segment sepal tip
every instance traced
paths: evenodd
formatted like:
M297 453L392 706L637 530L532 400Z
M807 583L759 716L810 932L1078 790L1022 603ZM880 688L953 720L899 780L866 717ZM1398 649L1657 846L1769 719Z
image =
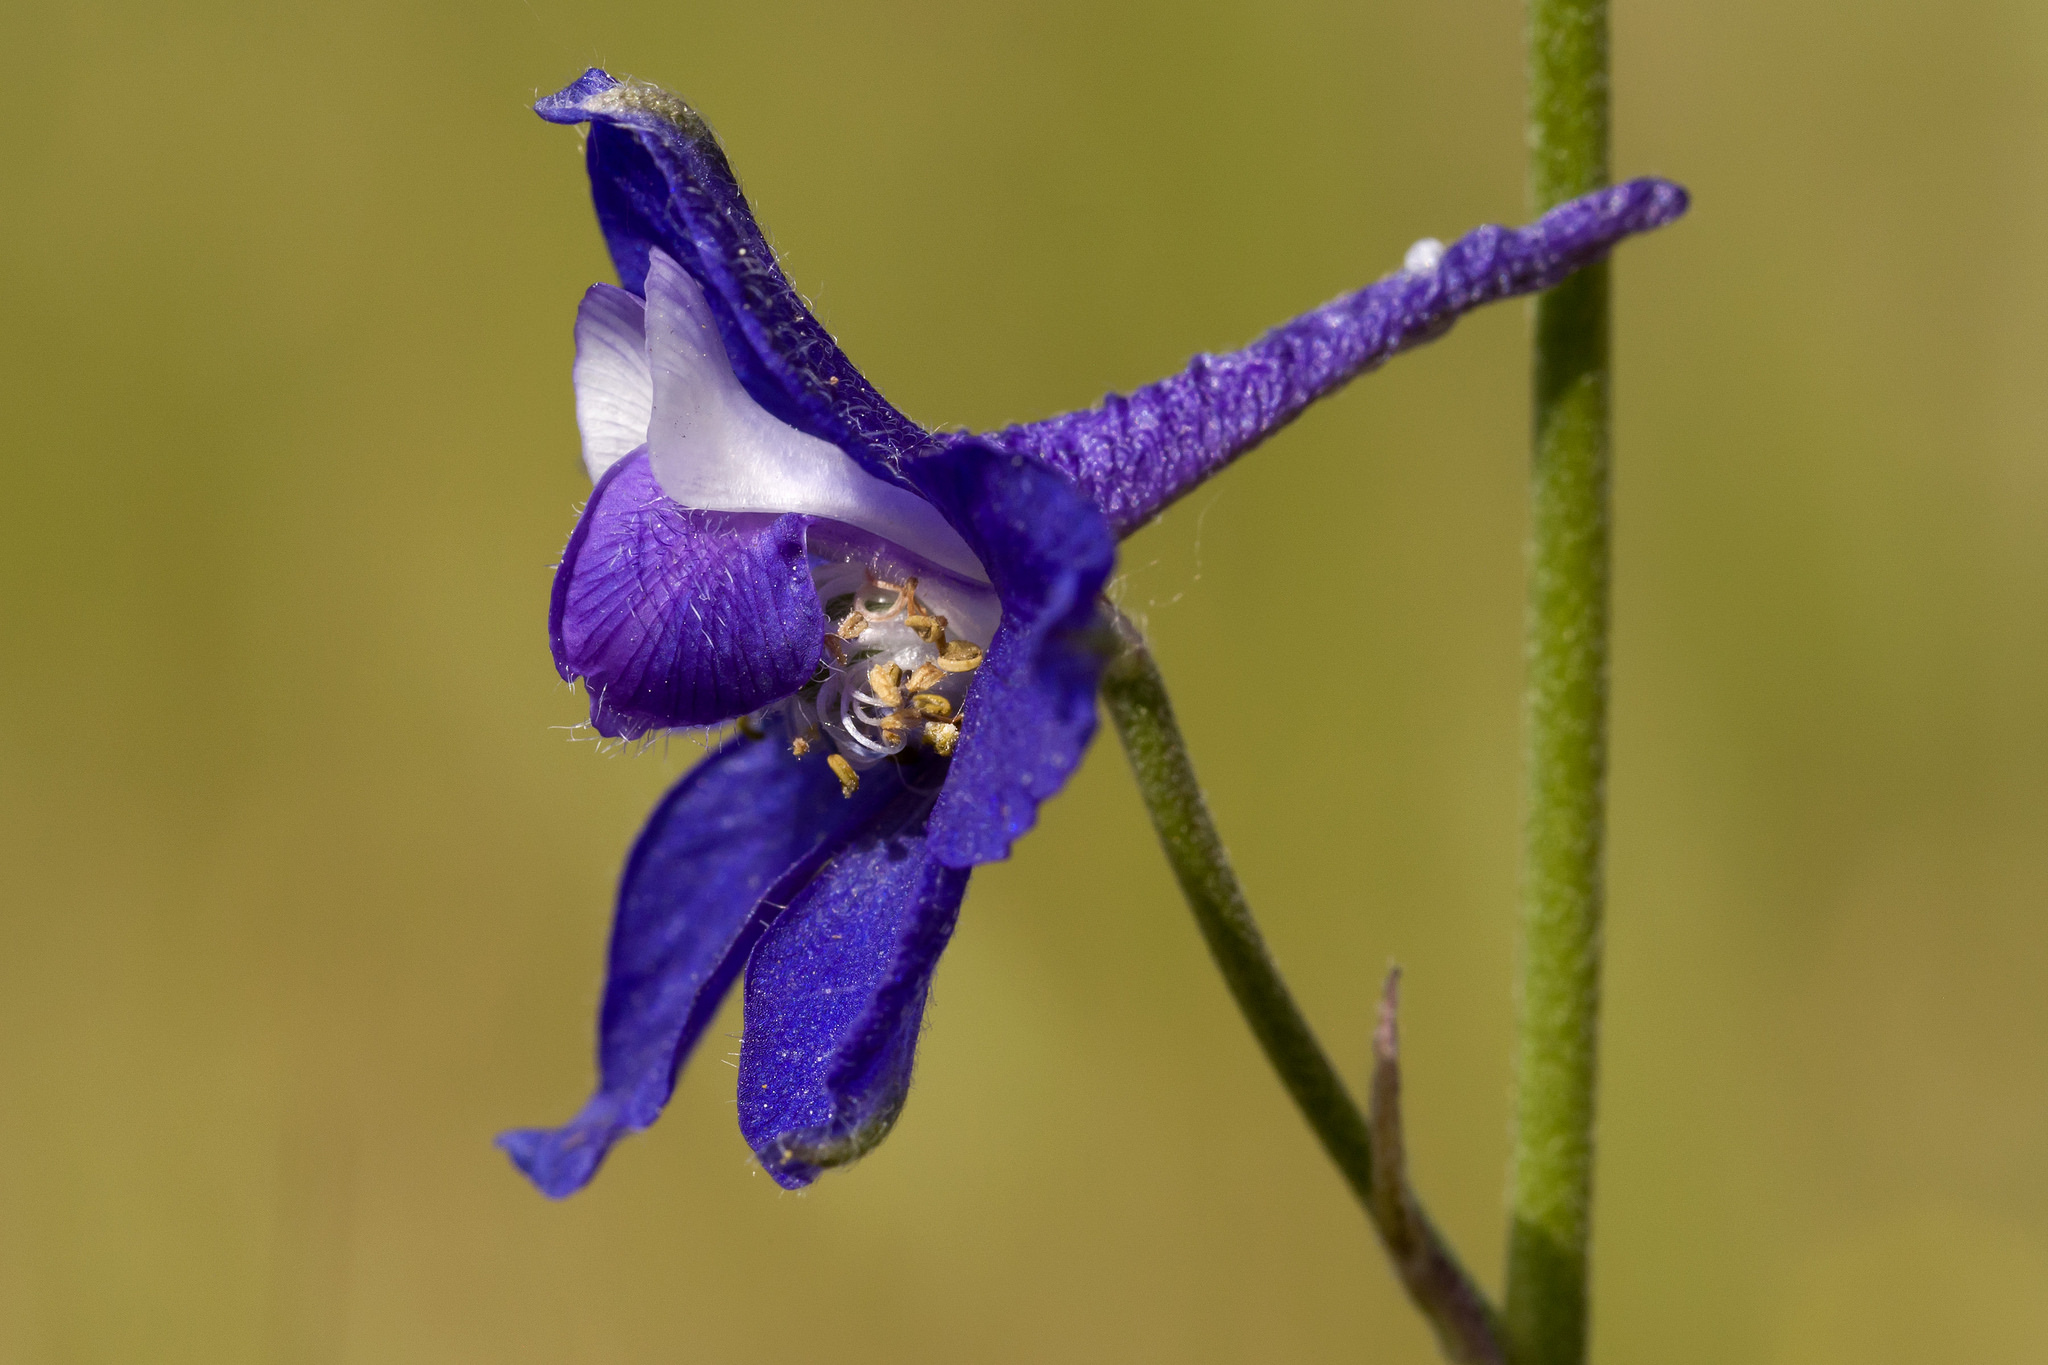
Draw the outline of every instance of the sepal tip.
M575 81L556 93L537 100L532 108L545 121L561 124L573 124L587 121L589 100L622 84L599 66L588 69Z

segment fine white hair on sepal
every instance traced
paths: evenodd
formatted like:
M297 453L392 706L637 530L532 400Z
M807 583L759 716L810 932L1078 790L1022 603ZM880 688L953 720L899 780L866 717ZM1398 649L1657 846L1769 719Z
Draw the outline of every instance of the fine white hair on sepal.
M1445 245L1435 238L1424 238L1417 241L1407 250L1403 263L1403 270L1413 273L1424 273L1435 270L1445 252Z

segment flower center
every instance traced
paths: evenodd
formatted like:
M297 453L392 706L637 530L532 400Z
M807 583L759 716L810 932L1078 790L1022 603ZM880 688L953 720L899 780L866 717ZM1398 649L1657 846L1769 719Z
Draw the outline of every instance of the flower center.
M916 576L890 582L869 571L857 587L835 594L824 604L831 627L814 680L786 703L793 752L802 757L823 738L833 747L826 759L849 797L858 789L860 771L918 746L948 756L958 741L962 702L972 675L985 658L981 644L948 636L948 619L919 598Z

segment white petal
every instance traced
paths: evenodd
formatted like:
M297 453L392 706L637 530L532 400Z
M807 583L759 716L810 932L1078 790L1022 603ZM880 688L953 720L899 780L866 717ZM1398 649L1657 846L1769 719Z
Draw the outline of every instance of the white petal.
M593 482L619 459L647 442L653 406L653 392L645 341L645 305L637 296L615 286L597 283L588 290L579 308L575 330L576 356L572 372L584 462Z
M647 436L654 474L666 493L686 506L711 510L804 513L853 525L979 583L988 583L986 571L956 531L922 497L870 475L840 448L789 426L760 407L737 381L700 285L658 249L651 253L647 280L646 333L653 388L653 416Z

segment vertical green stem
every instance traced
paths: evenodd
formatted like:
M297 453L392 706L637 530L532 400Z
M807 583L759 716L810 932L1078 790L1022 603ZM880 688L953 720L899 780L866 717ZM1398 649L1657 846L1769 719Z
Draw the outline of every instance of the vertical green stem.
M1601 941L1609 578L1608 267L1601 263L1538 298L1534 314L1534 419L1526 719L1528 765L1516 1101L1505 1325L1515 1365L1579 1365L1586 1355L1588 1262ZM1531 193L1539 211L1608 183L1608 78L1606 0L1529 0Z

